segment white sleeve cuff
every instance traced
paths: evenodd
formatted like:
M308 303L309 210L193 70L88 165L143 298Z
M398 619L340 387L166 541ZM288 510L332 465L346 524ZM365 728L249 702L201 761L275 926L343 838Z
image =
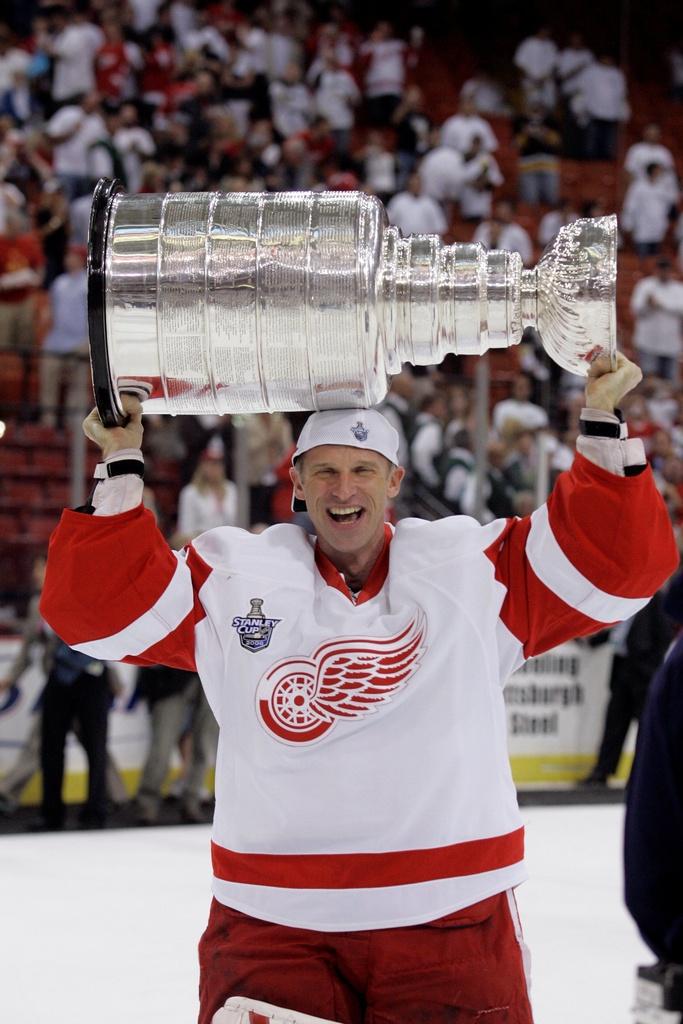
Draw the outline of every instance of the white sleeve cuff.
M95 489L92 500L95 515L103 516L120 514L136 508L142 501L144 482L142 478L134 473L127 473L120 476L100 480ZM107 457L104 461L109 464L124 460L134 459L143 462L143 456L140 449L122 449Z
M577 451L593 463L608 471L620 476L625 476L627 468L644 467L647 463L643 442L640 438L625 439L579 436L576 442Z
M127 474L122 476L100 481L95 489L92 501L95 515L103 516L120 514L136 508L142 501L144 482L140 477L134 474Z

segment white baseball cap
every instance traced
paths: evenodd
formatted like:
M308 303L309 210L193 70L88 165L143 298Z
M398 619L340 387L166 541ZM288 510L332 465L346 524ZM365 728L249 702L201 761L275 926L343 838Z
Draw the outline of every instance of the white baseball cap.
M293 464L300 455L316 447L324 445L341 445L359 449L375 451L384 456L394 465L398 465L399 436L396 430L382 414L375 409L338 409L313 413L305 423L297 442L296 449L292 457ZM306 502L293 496L292 503L292 511L306 511Z

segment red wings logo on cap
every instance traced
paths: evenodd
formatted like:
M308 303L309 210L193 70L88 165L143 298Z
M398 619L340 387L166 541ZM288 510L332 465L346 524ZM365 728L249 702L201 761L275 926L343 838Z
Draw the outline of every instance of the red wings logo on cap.
M423 617L417 616L401 632L386 639L346 637L335 638L318 647L309 658L287 658L277 663L262 678L257 689L257 706L260 719L265 728L279 739L289 742L308 742L320 738L340 721L362 718L374 713L390 701L407 683L419 666L426 631Z

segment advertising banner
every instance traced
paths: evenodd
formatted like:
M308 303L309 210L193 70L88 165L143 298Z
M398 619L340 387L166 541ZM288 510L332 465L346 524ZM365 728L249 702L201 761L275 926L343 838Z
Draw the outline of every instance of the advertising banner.
M508 725L509 749L514 780L521 785L529 785L576 781L589 771L599 745L607 699L612 650L608 643L595 648L582 641L565 644L539 657L531 659L511 678L505 691ZM134 793L150 740L147 705L135 697L136 668L122 664L113 666L122 684L122 692L113 703L109 725L109 751L123 778L130 795ZM14 764L25 741L35 724L44 680L37 651L36 658L10 690L0 695L0 776L5 776ZM81 801L85 793L87 760L75 736L69 735L66 754L66 799ZM0 680L5 676L19 647L19 638L0 639ZM23 791L22 801L34 804L39 798L39 778L37 772ZM628 768L629 754L622 759L621 769Z

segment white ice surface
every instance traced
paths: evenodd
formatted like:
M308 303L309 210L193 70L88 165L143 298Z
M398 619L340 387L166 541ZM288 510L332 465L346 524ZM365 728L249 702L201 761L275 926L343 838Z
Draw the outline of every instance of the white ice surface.
M205 924L210 898L209 828L195 826L49 835L6 836L0 839L0 1021L4 1024L195 1024L197 1004L197 941ZM536 1024L628 1024L636 963L653 961L622 906L621 836L623 809L617 806L524 809L530 879L517 892L526 939L532 950L532 993Z

